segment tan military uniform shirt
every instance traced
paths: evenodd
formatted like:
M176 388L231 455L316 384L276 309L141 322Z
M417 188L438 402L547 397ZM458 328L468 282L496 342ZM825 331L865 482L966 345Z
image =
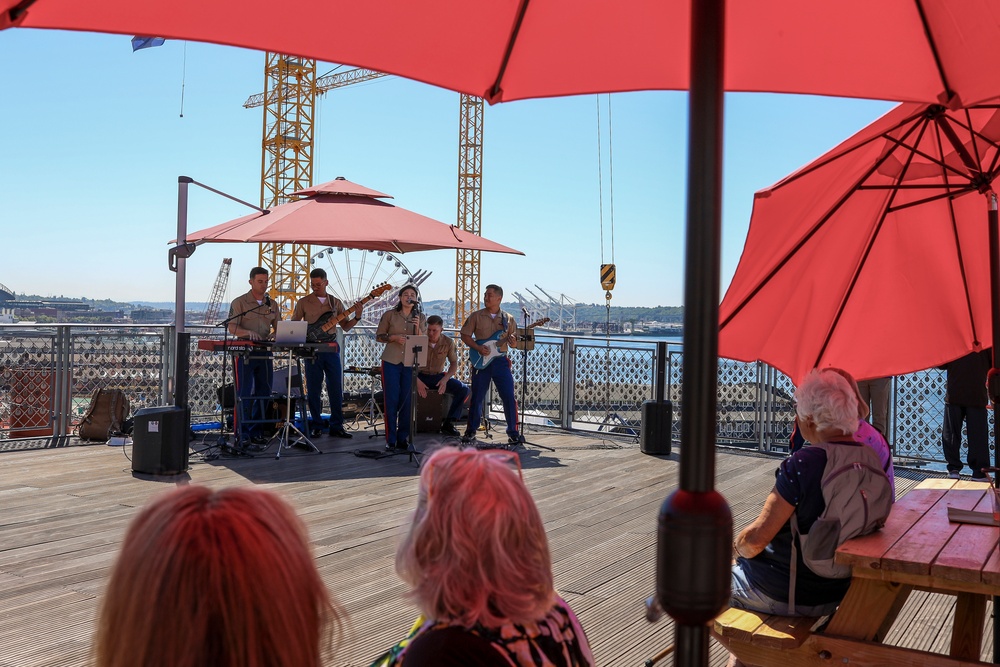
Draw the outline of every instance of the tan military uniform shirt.
M278 304L273 299L269 308L259 304L252 292L248 292L232 301L228 318L242 312L246 313L233 321L238 329L244 329L255 332L263 339L270 338L273 328L280 319ZM250 312L246 312L251 309L257 309Z
M473 313L469 316L461 329L461 334L470 336L477 341L488 339L497 332L504 329L503 322L506 315L506 329L508 335L516 332L516 321L512 316L501 309L494 317L484 308ZM508 352L507 339L505 335L498 344L498 349L502 352Z
M332 312L334 316L340 315L345 309L341 300L327 293L325 303L320 301L318 296L311 293L298 301L295 306L291 319L297 321L303 319L310 324L315 324L319 318L328 312ZM329 333L335 333L334 330Z
M411 335L415 333L412 321L404 317L401 312L391 308L383 314L376 330L376 338L385 335L391 336L398 334ZM381 357L382 361L393 364L402 364L404 357L404 344L388 342ZM422 334L426 332L426 316L420 313L417 334Z
M449 368L455 368L457 363L457 354L455 342L449 337L442 333L437 343L433 345L428 343L428 364L419 369L419 373L430 374L436 374L445 372L445 361L449 363Z

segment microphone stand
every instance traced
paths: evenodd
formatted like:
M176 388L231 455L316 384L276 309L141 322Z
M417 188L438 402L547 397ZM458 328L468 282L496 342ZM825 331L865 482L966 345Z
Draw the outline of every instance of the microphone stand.
M417 388L419 364L419 353L423 350L422 346L414 345L411 349L413 355L411 364L410 411L410 435L407 447L408 462L416 462L418 469L421 464L419 456L423 453L415 449L415 439L417 431L417 405L418 395ZM419 335L419 301L413 305L411 316L415 317L414 327L414 335Z
M224 361L221 368L221 391L222 395L220 399L220 434L217 440L217 446L224 451L228 449L229 454L250 456L239 448L239 436L234 433L236 437L236 448L228 448L228 437L226 433L225 407L226 365ZM271 302L266 294L263 303L227 318L214 326L223 327L224 334L223 339L223 349L225 353L228 342L228 324L233 321L264 307L270 308ZM236 426L235 416L237 400L236 389L234 382L233 395L234 431ZM234 378L236 372L234 355ZM242 413L242 404L239 409Z
M509 447L514 450L519 446L525 446L530 445L539 448L554 452L553 448L528 441L525 436L525 430L526 426L525 419L527 372L529 356L530 351L529 346L528 334L529 316L527 310L522 307L522 311L524 320L524 325L522 331L522 348L523 353L522 368L520 411L520 425L518 443ZM530 346L533 346L533 335L532 333Z

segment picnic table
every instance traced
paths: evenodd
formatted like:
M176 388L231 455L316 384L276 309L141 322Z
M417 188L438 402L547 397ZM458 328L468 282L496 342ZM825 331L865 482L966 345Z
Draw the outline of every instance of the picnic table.
M828 624L815 631L812 618L787 629L790 618L758 615L761 625L753 629L754 618L735 618L744 612L730 609L731 618L720 617L730 630L735 621L744 625L745 633L734 632L720 640L745 663L752 665L872 665L911 664L939 667L980 664L987 597L1000 594L1000 555L997 550L1000 527L949 522L948 507L985 513L992 518L994 494L987 483L946 479L928 479L916 486L895 504L884 527L873 534L851 540L839 547L835 561L852 566L852 580L848 593ZM912 590L923 590L957 596L949 655L881 644Z

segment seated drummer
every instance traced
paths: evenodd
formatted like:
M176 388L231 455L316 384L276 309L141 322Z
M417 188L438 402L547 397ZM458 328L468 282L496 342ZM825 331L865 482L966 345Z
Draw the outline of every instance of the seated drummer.
M441 434L457 437L461 435L454 425L454 421L460 419L465 402L470 392L469 387L453 377L458 368L456 346L453 340L443 333L443 319L436 315L431 315L427 320L428 348L427 365L418 370L417 390L420 397L425 398L429 389L436 390L439 395L450 394L453 399L448 413L443 420L440 430ZM446 372L444 368L446 359L449 364Z

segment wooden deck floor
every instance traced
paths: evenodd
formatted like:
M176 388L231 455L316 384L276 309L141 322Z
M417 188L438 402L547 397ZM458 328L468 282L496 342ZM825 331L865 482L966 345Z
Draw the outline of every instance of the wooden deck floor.
M190 471L179 479L132 474L127 448L99 445L0 451L0 667L87 666L98 601L128 522L149 498L180 481L217 487L259 484L283 494L297 509L309 527L322 577L350 613L350 632L334 664L364 666L404 634L417 612L403 597L404 588L393 569L396 542L415 504L417 469L404 455L378 460L353 456L354 449L378 449L382 443L358 433L352 441L318 438L322 456L289 449L279 461L266 454L250 459L221 458L206 463L193 456ZM641 603L654 589L656 519L660 503L678 482L678 456L645 456L634 443L547 432L529 435L555 452L531 448L521 453L524 475L546 522L557 586L581 618L599 665L638 666L673 640L670 619L648 624ZM717 458L717 485L730 502L738 529L755 517L772 481L777 458L722 451ZM902 614L907 622L888 640L916 648L946 650L950 628L941 620L954 599L915 593ZM924 476L899 471L896 490L901 494ZM713 642L712 667L725 664L724 652Z

